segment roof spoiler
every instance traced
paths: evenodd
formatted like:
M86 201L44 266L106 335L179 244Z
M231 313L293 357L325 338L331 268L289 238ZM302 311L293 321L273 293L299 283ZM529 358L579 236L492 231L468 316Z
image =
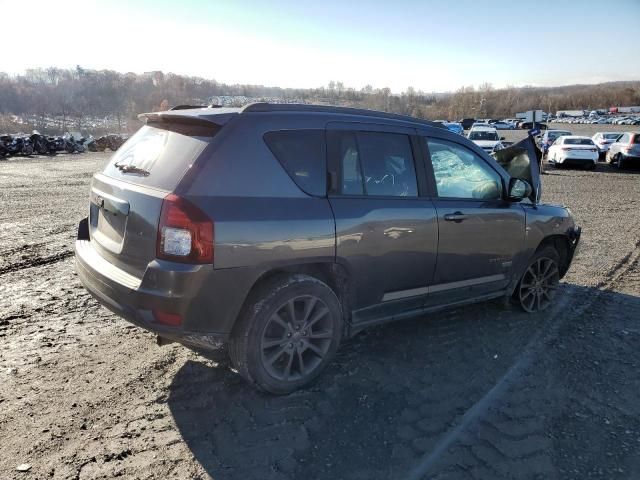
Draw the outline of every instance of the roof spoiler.
M206 105L189 105L185 104L183 105L177 105L171 108L170 111L183 110L193 109L210 108L223 108L221 107L223 106L214 104Z
M201 116L185 115L170 113L171 111L165 112L157 112L143 113L138 115L138 119L147 123L175 123L189 125L212 125L210 124L219 125L211 117Z
M182 110L171 110L167 111L143 113L138 115L138 119L148 124L152 123L159 124L189 125L193 126L208 127L214 126L221 127L225 125L233 116L237 115L237 112L230 112L223 108L204 109L195 111Z

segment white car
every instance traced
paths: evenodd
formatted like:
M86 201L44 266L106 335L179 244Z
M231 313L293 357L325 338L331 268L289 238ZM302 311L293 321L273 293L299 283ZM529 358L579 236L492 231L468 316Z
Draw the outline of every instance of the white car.
M598 148L591 138L584 136L575 136L561 136L549 147L548 154L549 162L556 166L565 165L575 165L582 166L589 169L595 169L599 156L599 152Z
M616 141L622 134L622 132L598 132L592 136L592 139L598 148L600 153L601 157L605 155L609 151L610 145Z
M469 132L467 138L469 139L488 153L504 148L501 142L504 138L499 136L496 128L489 126L480 126L474 125Z

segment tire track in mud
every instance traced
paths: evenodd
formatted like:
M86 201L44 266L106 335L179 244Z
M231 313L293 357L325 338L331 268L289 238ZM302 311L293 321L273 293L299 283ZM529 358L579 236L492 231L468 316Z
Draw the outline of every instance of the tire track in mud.
M524 457L519 455L514 451L512 456L497 448L495 439L476 438L475 442L465 438L468 431L475 425L482 422L491 407L496 405L507 393L531 365L534 359L542 353L547 345L557 336L559 331L569 318L574 318L586 312L620 281L625 274L640 262L640 241L637 241L633 250L623 257L605 274L605 278L596 285L594 292L567 315L563 315L567 309L576 305L576 301L586 295L578 293L578 297L566 296L563 302L557 305L549 319L539 328L516 361L489 391L484 396L465 412L459 423L444 433L433 447L406 476L406 480L418 480L430 478L435 468L454 447L461 442L468 447L475 443L486 444L485 452L481 454L478 448L471 448L473 458L481 463L486 472L490 472L491 478L501 478L500 473L493 468L492 461L487 461L486 450L490 451L489 457L498 457L515 461L531 458L539 461L538 466L543 465L544 474L551 474L550 463L541 458L545 448L535 448ZM509 440L508 435L496 435L497 440Z
M30 258L20 262L14 263L4 267L0 267L0 276L9 273L29 268L37 267L45 265L48 265L62 261L74 255L74 251L69 250L48 256L41 256Z

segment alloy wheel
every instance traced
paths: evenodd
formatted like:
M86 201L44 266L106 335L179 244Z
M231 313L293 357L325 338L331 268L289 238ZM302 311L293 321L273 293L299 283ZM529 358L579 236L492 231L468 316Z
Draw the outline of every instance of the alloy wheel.
M557 291L560 276L558 266L554 260L546 257L543 257L536 260L529 266L522 279L519 286L519 297L520 303L526 312L531 312L542 311L550 305Z
M289 300L276 309L267 322L262 333L261 342L261 355L263 367L270 376L282 381L294 381L302 379L310 375L319 367L329 350L334 337L333 324L330 311L326 304L318 297L310 295L304 295Z

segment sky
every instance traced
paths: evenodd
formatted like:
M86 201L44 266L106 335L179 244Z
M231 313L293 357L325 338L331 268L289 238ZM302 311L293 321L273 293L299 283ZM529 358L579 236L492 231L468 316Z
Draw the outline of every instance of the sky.
M332 79L358 89L368 84L376 88L388 87L397 94L410 86L426 92L443 92L487 82L498 88L510 85L550 86L623 80L640 80L638 29L640 25L640 0L539 0L528 2L517 0L401 0L343 1L173 0L0 0L0 7L8 20L2 25L3 52L0 70L15 75L33 67L81 67L139 73L157 70L214 79L219 82L302 88L326 86ZM25 13L21 21L12 11Z

